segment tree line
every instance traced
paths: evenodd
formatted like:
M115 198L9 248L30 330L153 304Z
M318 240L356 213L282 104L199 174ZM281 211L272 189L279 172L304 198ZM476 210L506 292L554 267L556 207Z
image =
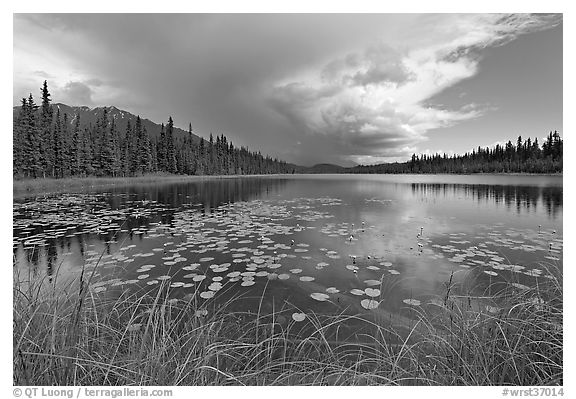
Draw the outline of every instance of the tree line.
M236 148L223 134L214 138L211 132L209 140L194 140L190 124L188 136L174 137L174 121L169 117L166 125L162 124L159 135L151 137L138 115L134 123L128 123L125 129L119 129L114 119L109 116L105 107L95 123L81 128L80 115L74 115L72 121L67 113L61 114L59 107L55 113L46 80L41 90L41 104L37 106L32 95L22 99L18 115L13 122L13 176L17 178L30 178L49 177L53 178L97 176L132 176L160 172L189 175L211 175L293 173L293 166L277 159L254 152L245 147Z
M421 173L425 174L432 173L458 173L462 174L473 173L561 173L563 169L563 141L558 132L554 131L549 133L545 141L540 145L537 138L523 140L520 135L514 145L510 140L505 145L497 144L492 147L478 148L465 154L448 156L447 154L419 155L413 154L410 161L366 166L362 165L348 169L348 173Z

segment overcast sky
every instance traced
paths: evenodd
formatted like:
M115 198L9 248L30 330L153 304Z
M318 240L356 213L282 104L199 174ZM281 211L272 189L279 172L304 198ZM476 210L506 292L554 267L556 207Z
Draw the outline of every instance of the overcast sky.
M352 165L406 160L413 152L461 152L518 137L544 137L550 129L562 133L562 17L557 15L417 14L137 14L15 14L14 19L14 105L31 92L37 99L43 79L47 79L54 102L91 106L112 105L160 123L172 116L177 126L187 129L189 121L196 133L207 138L210 132L227 135L236 145L244 145L291 162L307 165L324 162Z

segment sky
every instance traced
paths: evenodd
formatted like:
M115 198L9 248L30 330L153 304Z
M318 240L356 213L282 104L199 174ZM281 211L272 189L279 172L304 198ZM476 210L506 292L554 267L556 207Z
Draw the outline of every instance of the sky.
M562 15L494 14L13 14L13 106L30 93L39 99L42 82L46 79L54 102L93 107L112 105L160 123L172 116L177 126L187 129L190 122L195 133L206 138L210 133L226 135L233 143L298 164L334 163L346 166L408 160L412 153L459 153L522 137L545 137L550 130L562 132Z

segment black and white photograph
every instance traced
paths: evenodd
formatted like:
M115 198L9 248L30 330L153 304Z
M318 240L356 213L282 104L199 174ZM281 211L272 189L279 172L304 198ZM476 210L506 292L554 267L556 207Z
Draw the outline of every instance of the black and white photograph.
M570 397L564 386L563 74L563 13L381 12L335 13L138 12L86 13L16 12L12 13L13 129L4 157L12 159L12 397L195 397L194 389L171 392L179 387L227 386L492 387L489 397L531 396Z

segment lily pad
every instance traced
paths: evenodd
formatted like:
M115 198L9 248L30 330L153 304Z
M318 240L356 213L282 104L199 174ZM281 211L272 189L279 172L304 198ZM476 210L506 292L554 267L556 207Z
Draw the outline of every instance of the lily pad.
M213 297L215 293L212 291L205 291L200 293L200 297L204 299L209 299Z
M297 322L301 322L301 321L305 320L306 316L304 313L293 313L292 315L292 319Z
M310 296L314 299L318 301L326 301L328 298L329 300L329 295L322 293L311 293Z
M361 301L361 306L364 308L368 310L371 310L376 308L379 306L379 302L375 300L371 299L365 299Z
M218 282L214 282L208 286L208 289L212 291L217 291L221 289L222 288L222 284Z

